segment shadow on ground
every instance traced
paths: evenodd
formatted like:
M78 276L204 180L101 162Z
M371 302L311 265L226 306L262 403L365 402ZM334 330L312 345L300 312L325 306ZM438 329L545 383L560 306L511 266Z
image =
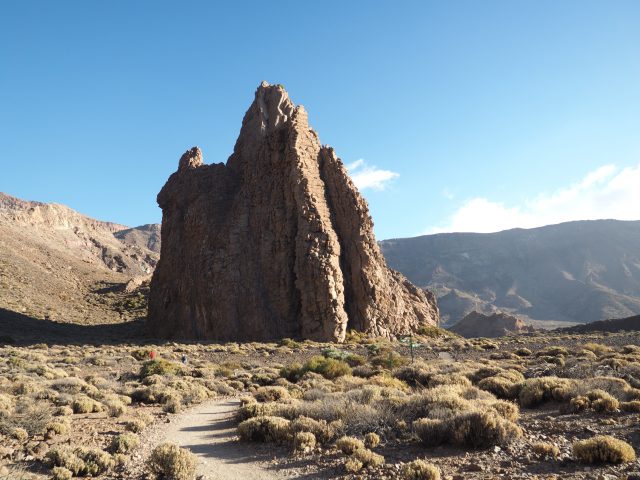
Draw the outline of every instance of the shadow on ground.
M0 308L0 344L29 345L39 343L59 344L63 345L70 344L90 344L94 345L142 343L149 340L144 337L144 319L142 318L127 322L111 324L85 325L58 322L49 320L35 318L16 312L2 308Z

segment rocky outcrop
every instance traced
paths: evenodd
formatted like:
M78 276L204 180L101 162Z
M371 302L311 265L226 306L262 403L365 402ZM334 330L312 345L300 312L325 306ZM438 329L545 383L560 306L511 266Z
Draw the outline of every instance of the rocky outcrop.
M449 328L453 332L467 338L476 338L481 337L490 338L534 332L534 328L518 318L504 313L495 313L488 315L473 311L456 324Z
M307 114L303 107L294 105L282 86L271 86L264 81L256 91L255 99L246 114L233 153L226 163L204 165L201 151L196 147L186 152L179 161L179 167L157 196L163 212L161 258L152 280L148 321L148 332L157 337L230 340L264 340L286 337L342 342L348 329L389 337L409 331L423 324L438 324L438 310L433 296L409 283L403 276L387 267L374 237L367 205L351 181L341 161L330 147L322 146L316 133L309 127Z

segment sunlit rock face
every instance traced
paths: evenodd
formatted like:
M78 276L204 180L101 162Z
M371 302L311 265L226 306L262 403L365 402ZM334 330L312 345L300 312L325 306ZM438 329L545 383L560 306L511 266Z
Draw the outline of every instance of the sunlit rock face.
M400 274L387 267L373 235L373 225L366 202L351 181L341 161L330 147L322 146L315 131L310 129L305 108L293 104L284 88L263 82L256 91L255 98L244 117L241 131L233 152L226 164L204 164L200 150L196 147L186 152L179 161L179 169L169 179L157 197L163 212L161 258L152 280L147 327L150 335L167 338L262 341L286 337L328 341L343 341L348 329L388 337L409 332L422 325L437 325L439 317L435 299L431 294L412 285Z

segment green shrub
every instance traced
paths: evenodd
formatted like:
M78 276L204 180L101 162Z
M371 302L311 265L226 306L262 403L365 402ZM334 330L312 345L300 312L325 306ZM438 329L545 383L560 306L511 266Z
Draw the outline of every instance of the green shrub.
M195 455L188 450L181 448L174 444L169 443L165 443L155 448L147 461L147 465L151 472L161 479L172 480L192 480L195 476L197 464L197 459Z
M573 447L573 453L576 459L581 462L590 464L597 463L622 463L635 461L636 454L632 446L623 441L607 435L597 436L588 439L574 442Z
M163 359L158 359L154 360L145 361L140 370L139 376L143 379L152 375L178 375L182 370L180 365Z

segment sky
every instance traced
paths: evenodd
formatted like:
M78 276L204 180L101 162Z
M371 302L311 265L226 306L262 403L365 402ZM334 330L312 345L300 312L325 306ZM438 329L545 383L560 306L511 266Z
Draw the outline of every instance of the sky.
M322 142L334 147L369 203L378 239L455 231L488 232L517 227L531 227L571 220L605 218L640 220L640 1L541 0L509 1L275 1L269 2L59 1L7 0L0 3L0 191L25 199L62 203L92 217L133 226L162 220L155 198L184 151L196 144L202 148L206 163L224 162L230 156L245 113L261 80L285 85L294 103L303 104Z

